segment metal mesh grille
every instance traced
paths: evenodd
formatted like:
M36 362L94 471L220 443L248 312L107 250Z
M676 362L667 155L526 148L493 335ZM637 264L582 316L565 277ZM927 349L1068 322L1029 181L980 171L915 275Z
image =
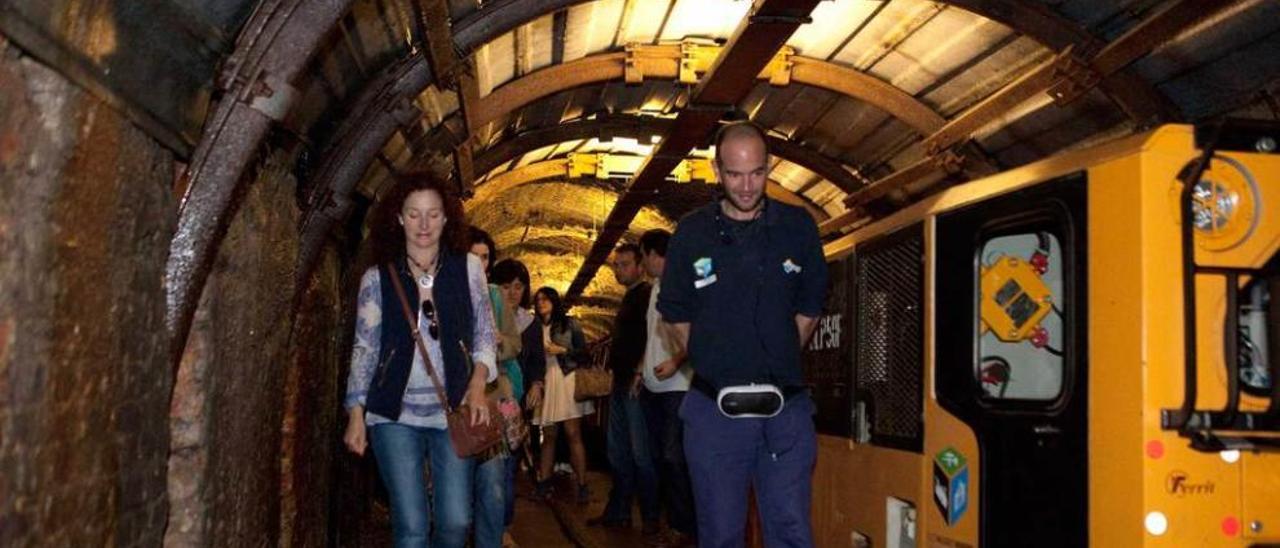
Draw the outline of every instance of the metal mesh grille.
M891 237L889 241L873 242L866 251L857 253L857 313L856 382L860 398L867 403L872 443L919 448L922 431L922 346L923 342L921 306L923 269L923 240L919 228Z

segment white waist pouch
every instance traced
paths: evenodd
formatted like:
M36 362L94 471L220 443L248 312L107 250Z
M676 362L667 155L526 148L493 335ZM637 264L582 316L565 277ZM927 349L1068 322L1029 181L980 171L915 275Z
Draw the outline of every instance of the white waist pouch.
M730 418L768 418L778 415L784 407L785 399L783 393L777 386L770 384L751 384L747 385L729 386L720 390L717 397L717 406L722 414Z

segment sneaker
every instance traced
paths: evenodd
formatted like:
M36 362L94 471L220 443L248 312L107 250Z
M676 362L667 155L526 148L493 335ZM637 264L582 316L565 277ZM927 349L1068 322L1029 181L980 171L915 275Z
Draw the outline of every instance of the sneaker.
M552 494L550 482L546 480L535 482L534 497L540 499L549 499Z
M577 503L581 505L585 505L589 502L590 496L588 486L585 484L579 484L577 494Z

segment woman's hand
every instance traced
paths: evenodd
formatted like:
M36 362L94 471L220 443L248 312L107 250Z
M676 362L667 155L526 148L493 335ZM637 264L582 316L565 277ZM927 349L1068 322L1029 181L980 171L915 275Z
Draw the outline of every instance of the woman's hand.
M363 456L368 446L367 439L367 430L364 419L364 411L362 407L356 406L351 409L347 425L343 437L344 443L349 451L358 455Z
M547 352L555 355L559 355L567 353L568 349L564 347L552 342L548 342L545 346Z
M484 364L477 364L462 402L469 408L470 420L471 425L487 425L491 419L487 403L486 388L486 372L488 366Z
M543 392L543 383L539 381L534 383L530 388L526 396L526 407L532 410L538 408L542 400Z

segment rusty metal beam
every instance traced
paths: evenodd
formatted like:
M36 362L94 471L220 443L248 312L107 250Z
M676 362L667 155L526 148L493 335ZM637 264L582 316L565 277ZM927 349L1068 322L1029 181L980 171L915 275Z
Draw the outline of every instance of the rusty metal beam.
M261 146L272 123L284 119L298 95L291 84L303 70L320 41L350 7L351 0L308 1L304 0L269 0L262 3L242 30L233 53L226 61L218 85L223 91L222 99L210 117L186 172L186 191L179 204L177 230L171 243L166 268L166 326L168 330L170 356L176 370L196 307L215 256L235 211L235 198L242 191L248 165Z
M1107 44L1082 27L1058 14L1045 4L1029 0L942 0L948 4L1001 23L1055 51L1073 47L1077 55L1088 58L1100 50ZM1130 71L1122 71L1101 82L1099 87L1140 127L1150 127L1167 120L1175 120L1178 112L1175 106L1150 83Z
M474 75L475 67L473 59L459 59L453 42L448 0L417 0L412 3L418 22L427 58L439 86L452 88L456 91L464 122L462 138L453 151L454 177L462 194L469 195L475 176L472 160L473 156L471 138L477 128L474 111L480 99L479 87Z
M437 81L447 87L451 87L455 81L458 68L458 56L453 46L448 0L415 0L409 3L415 15L416 39L423 47L428 63L437 77Z
M861 190L846 197L845 202L846 206L852 209L861 207L899 191L908 185L932 177L938 177L946 174L959 172L964 158L948 150L934 156L928 156L914 164L876 181Z
M674 120L654 117L616 115L590 119L583 119L548 128L522 132L491 146L476 157L475 164L477 173L486 173L529 151L558 143L593 138L605 140L611 137L626 137L643 141L654 135L666 134L670 129ZM811 170L847 193L855 192L864 184L840 162L796 142L770 135L767 138L769 150L776 156Z
M966 140L975 132L1034 96L1047 92L1058 102L1069 101L1084 93L1119 70L1195 24L1238 2L1240 0L1182 0L1151 16L1086 61L1076 56L1070 46L950 121L942 128L925 139L924 144L929 157L877 181L860 191L845 198L846 207L855 208L903 189L943 170L952 171L959 158L945 155L947 150ZM831 224L828 233L840 227Z
M1075 62L1070 47L1032 69L998 91L954 118L924 140L924 147L929 154L936 154L966 139L976 131L999 118L1031 98L1047 91L1060 80L1066 66Z
M323 161L310 185L302 226L298 265L295 274L299 280L305 281L333 223L345 217L350 208L348 197L378 151L398 126L422 115L412 106L412 100L435 80L424 55L416 53L388 66L363 87L347 110L350 114L334 133L334 137L321 154ZM452 23L454 50L463 58L482 45L525 22L586 1L582 0L490 0L480 9Z
M808 21L808 17L817 4L817 0L757 0L731 37L722 52L690 95L688 106L679 112L670 131L660 142L608 216L601 232L565 295L571 301L581 294L643 205L647 194L660 186L670 172L690 150L705 143L724 113L738 103L748 93L759 74L800 25Z
M1108 44L1094 57L1091 64L1094 71L1102 75L1108 75L1118 71L1162 45L1196 24L1235 4L1239 4L1242 0L1181 0L1173 4L1164 6L1156 13L1145 19L1120 37Z

